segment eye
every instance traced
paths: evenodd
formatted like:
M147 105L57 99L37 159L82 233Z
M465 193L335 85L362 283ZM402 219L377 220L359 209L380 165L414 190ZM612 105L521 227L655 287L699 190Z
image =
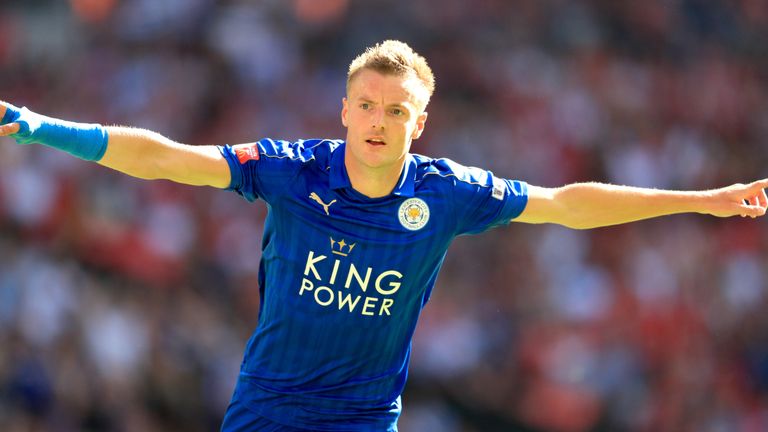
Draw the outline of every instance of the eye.
M370 109L370 104L368 103L361 103L360 106L361 109L366 110Z
M390 111L396 116L401 116L405 114L405 111L399 108L394 108Z

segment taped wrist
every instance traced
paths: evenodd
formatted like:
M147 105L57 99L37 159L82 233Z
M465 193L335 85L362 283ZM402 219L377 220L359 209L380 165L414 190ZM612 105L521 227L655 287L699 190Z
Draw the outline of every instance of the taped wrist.
M14 122L20 125L19 132L9 135L20 144L40 143L69 153L79 158L90 161L99 161L107 150L108 136L106 129L98 124L90 124L71 122L53 118L34 113L25 107L20 109L10 105L3 116L2 124Z

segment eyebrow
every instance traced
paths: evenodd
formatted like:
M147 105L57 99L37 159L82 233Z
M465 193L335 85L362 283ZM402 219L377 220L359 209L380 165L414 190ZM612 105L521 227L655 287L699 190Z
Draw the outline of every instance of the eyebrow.
M363 102L375 104L378 104L378 102L363 96L358 96L356 99L357 102ZM398 107L402 108L409 109L406 105L404 105L401 103L393 103L386 106L394 107ZM405 102L413 104L412 103L408 101Z

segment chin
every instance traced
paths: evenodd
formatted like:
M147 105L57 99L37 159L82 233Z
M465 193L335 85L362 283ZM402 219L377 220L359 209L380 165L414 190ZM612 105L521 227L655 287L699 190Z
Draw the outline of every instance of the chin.
M402 155L397 155L385 154L385 152L379 151L363 148L363 149L358 148L357 150L352 150L351 156L355 159L356 163L369 169L377 169L387 167L397 163Z
M378 154L375 152L367 151L363 151L358 156L358 160L367 166L372 167L377 167L385 165L390 161L384 155Z
M362 160L362 161L365 166L372 169L379 168L380 168L389 164L387 161L383 161L375 158L366 158Z

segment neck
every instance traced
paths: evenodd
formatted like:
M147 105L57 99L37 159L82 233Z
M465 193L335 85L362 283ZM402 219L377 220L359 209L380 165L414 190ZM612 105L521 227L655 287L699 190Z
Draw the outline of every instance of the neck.
M404 166L405 158L402 159L399 164L394 164L390 166L378 168L373 168L357 165L349 162L345 156L345 164L350 181L354 190L370 198L379 198L390 194L398 182Z

